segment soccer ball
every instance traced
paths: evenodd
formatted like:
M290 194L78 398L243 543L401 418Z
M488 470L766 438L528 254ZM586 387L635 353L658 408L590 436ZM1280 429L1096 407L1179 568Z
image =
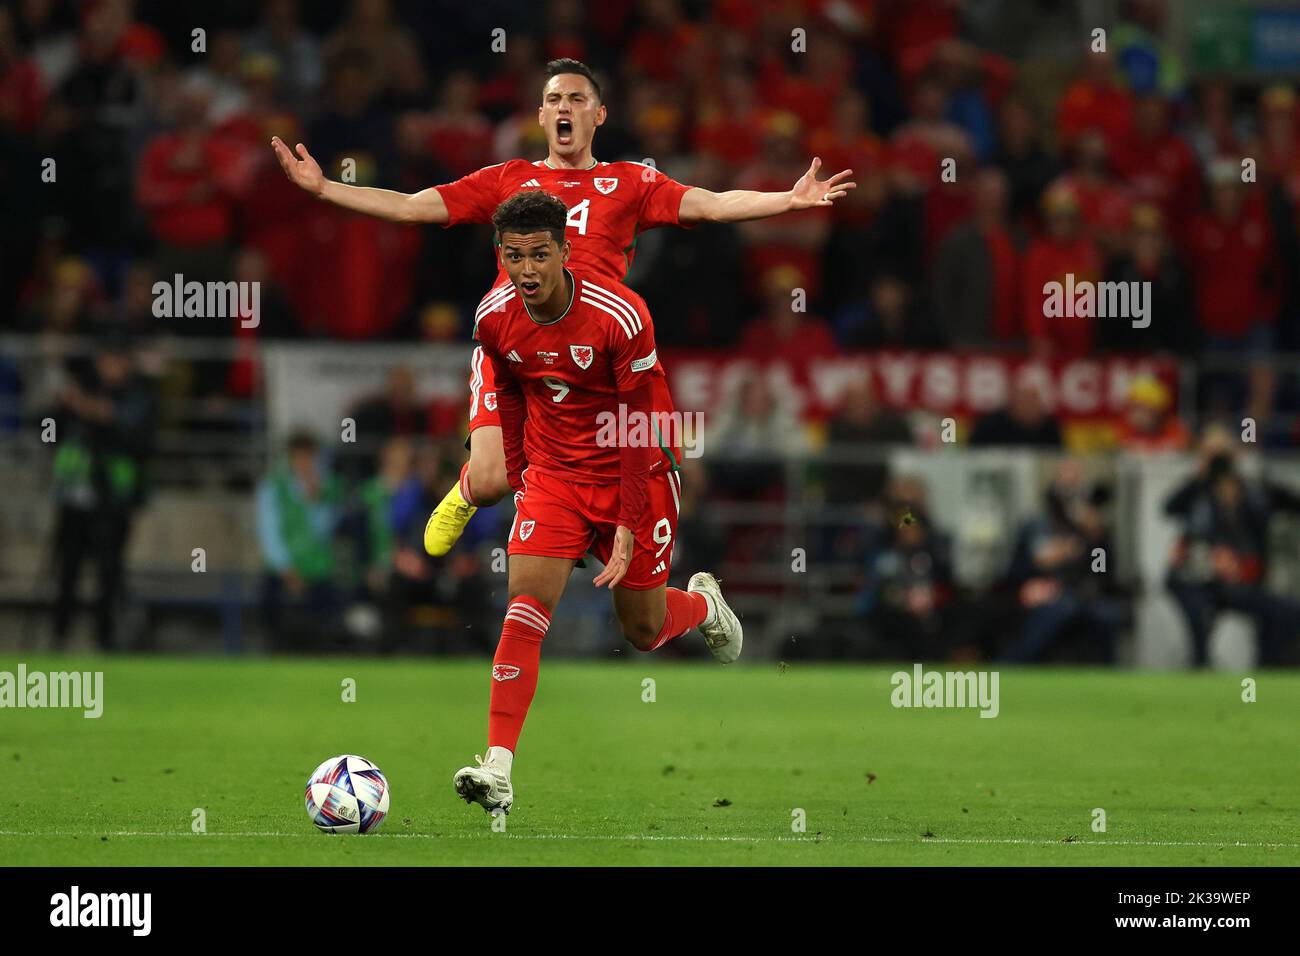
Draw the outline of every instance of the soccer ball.
M390 789L384 774L370 761L356 755L342 755L327 759L312 773L307 783L305 796L306 810L314 825L323 832L361 834L376 832L381 826L390 806Z

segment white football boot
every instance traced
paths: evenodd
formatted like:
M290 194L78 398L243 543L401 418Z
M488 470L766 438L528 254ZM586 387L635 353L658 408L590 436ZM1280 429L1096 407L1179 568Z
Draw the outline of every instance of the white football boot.
M478 767L466 766L454 774L453 785L458 795L468 803L478 802L490 815L509 814L513 801L513 790L509 775L509 768L501 766L490 748L487 759L475 755Z
M710 616L698 627L716 660L725 664L735 662L741 654L743 639L743 627L722 596L719 583L711 573L697 572L690 577L687 590L704 594L710 606Z

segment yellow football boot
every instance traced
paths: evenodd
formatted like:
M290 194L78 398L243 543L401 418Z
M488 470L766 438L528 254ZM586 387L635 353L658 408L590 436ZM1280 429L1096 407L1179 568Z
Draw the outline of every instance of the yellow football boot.
M463 498L458 482L453 485L444 498L428 519L424 533L424 547L429 555L437 557L446 555L458 540L467 524L478 509Z

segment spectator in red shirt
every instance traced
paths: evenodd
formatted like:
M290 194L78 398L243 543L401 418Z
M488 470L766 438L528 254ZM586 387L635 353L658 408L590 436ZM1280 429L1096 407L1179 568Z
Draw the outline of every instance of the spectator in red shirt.
M216 128L215 137L239 152L239 170L237 175L242 202L240 217L245 237L262 234L279 224L266 221L292 214L292 208L301 205L293 190L286 190L284 178L273 158L266 155L265 143L275 134L296 141L302 136L298 118L283 106L279 98L277 81L279 70L276 59L267 54L251 54L243 59L240 69L244 92L244 107Z
M956 36L960 25L960 5L947 0L887 0L880 4L879 14L882 20L881 34L893 62L906 72L908 66L914 61L925 56L940 41Z
M870 129L870 112L868 100L855 90L845 90L836 100L829 122L813 130L809 138L809 152L821 157L826 168L852 169L860 178L867 169L880 166L885 158L884 142ZM845 203L845 213L838 208L833 210L838 220L856 212Z
M652 79L664 82L673 82L682 78L686 65L698 55L697 45L701 37L698 28L684 18L677 0L648 0L640 6L641 28L634 33L624 55L627 60L637 71Z
M736 166L743 167L757 160L762 146L763 111L760 107L752 78L743 70L733 69L727 71L706 91L698 104L694 143L697 151L708 152Z
M1105 254L1114 254L1122 248L1131 216L1132 197L1126 186L1115 179L1110 170L1107 141L1102 131L1094 129L1082 132L1075 143L1073 167L1051 184L1068 188L1078 204L1083 223L1089 235Z
M1209 349L1262 352L1272 348L1277 302L1275 287L1275 252L1266 215L1258 204L1247 203L1238 161L1225 158L1213 162L1210 172L1209 210L1194 217L1188 232L1187 251L1190 271L1194 279L1197 316Z
M476 107L478 90L477 81L469 71L456 71L448 76L443 86L440 104L433 116L430 126L430 143L433 153L439 160L451 178L458 178L493 163L493 127Z
M761 278L769 271L781 265L793 266L804 276L809 299L818 298L821 285L821 252L829 235L832 221L830 208L819 207L788 214L777 219L748 221L739 224L741 238L748 248L752 285L762 289ZM802 129L798 118L792 114L778 112L771 116L766 125L762 158L738 177L737 188L764 191L784 190L792 179L797 179L803 172Z
M1057 119L1059 145L1062 150L1068 152L1073 149L1080 135L1086 130L1098 128L1103 134L1109 147L1124 141L1130 135L1132 107L1130 94L1118 84L1110 53L1094 53L1089 49L1084 55L1080 77L1068 86L1058 105Z
M946 118L947 90L935 77L927 77L919 83L912 98L913 117L896 129L891 138L890 151L894 162L916 178L923 188L929 189L939 182L940 159L960 155L974 155L969 140L964 131Z
M168 257L171 263L160 261L159 272L166 277L174 271L200 273L185 276L200 281L220 277L234 226L235 197L241 192L244 171L237 143L214 135L208 123L210 92L206 82L195 76L186 80L179 117L179 129L158 136L143 150L136 180L137 199L150 218L151 232L161 245L160 256Z
M1117 444L1126 451L1144 453L1158 453L1184 450L1190 445L1190 432L1172 407L1172 397L1168 388L1158 379L1152 376L1137 376L1129 388L1127 409L1117 426Z
M779 60L775 57L768 61L760 71L759 79L767 102L775 108L797 114L809 128L818 128L830 123L836 99L852 83L852 62L846 45L833 34L818 33L809 39L810 46L815 44L816 55L795 55L793 70L789 59Z
M1276 322L1280 301L1278 281L1279 261L1266 213L1261 202L1247 202L1241 178L1241 167L1235 157L1216 160L1210 168L1209 210L1193 219L1188 231L1187 257L1195 288L1196 312L1206 350L1242 353L1256 357L1267 357L1275 348ZM1263 428L1272 410L1276 376L1268 362L1256 362L1245 377L1232 373L1206 373L1200 382L1208 395L1207 403L1213 413L1234 415L1243 410Z
M584 5L577 0L550 0L545 9L542 56L533 63L545 62L556 59L571 58L581 61L588 60L590 53L586 38Z
M743 354L761 362L780 357L792 364L799 379L803 380L807 364L813 359L836 354L838 350L831 327L825 320L802 311L795 311L795 290L804 287L804 279L797 269L780 267L768 272L763 281L765 296L763 317L748 324L741 339L740 347Z
M1200 181L1197 160L1190 147L1169 129L1169 105L1163 96L1151 92L1135 102L1133 134L1115 147L1112 157L1112 166L1124 181L1135 201L1152 203L1160 209L1172 234L1180 235L1185 223L1200 205Z
M30 58L23 55L14 32L12 18L8 8L0 8L0 126L6 126L20 135L30 135L35 131L46 97L46 91L37 66Z
M1066 283L1068 275L1073 274L1075 286L1082 281L1097 281L1101 276L1101 257L1095 242L1083 231L1078 203L1071 188L1057 185L1044 195L1044 210L1048 232L1031 243L1024 262L1021 314L1034 351L1040 355L1060 354L1083 355L1092 350L1094 339L1094 318L1076 315L1046 316L1047 283Z
M501 57L503 63L492 77L485 77L479 89L479 107L494 120L503 120L520 111L529 111L535 123L536 97L534 91L545 84L537 64L546 62L538 48L538 40L526 34L511 36Z

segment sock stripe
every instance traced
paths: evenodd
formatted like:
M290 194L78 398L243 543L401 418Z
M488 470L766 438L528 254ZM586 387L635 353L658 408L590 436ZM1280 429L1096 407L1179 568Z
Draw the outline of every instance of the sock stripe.
M471 492L469 481L469 463L465 462L462 467L459 482L461 495L464 500L471 505L475 505Z
M530 603L517 599L507 607L505 618L535 629L545 635L549 628L549 617Z
M523 627L536 631L543 636L546 634L547 629L539 624L534 620L513 612L508 612L505 616L505 621L509 622L513 622Z

